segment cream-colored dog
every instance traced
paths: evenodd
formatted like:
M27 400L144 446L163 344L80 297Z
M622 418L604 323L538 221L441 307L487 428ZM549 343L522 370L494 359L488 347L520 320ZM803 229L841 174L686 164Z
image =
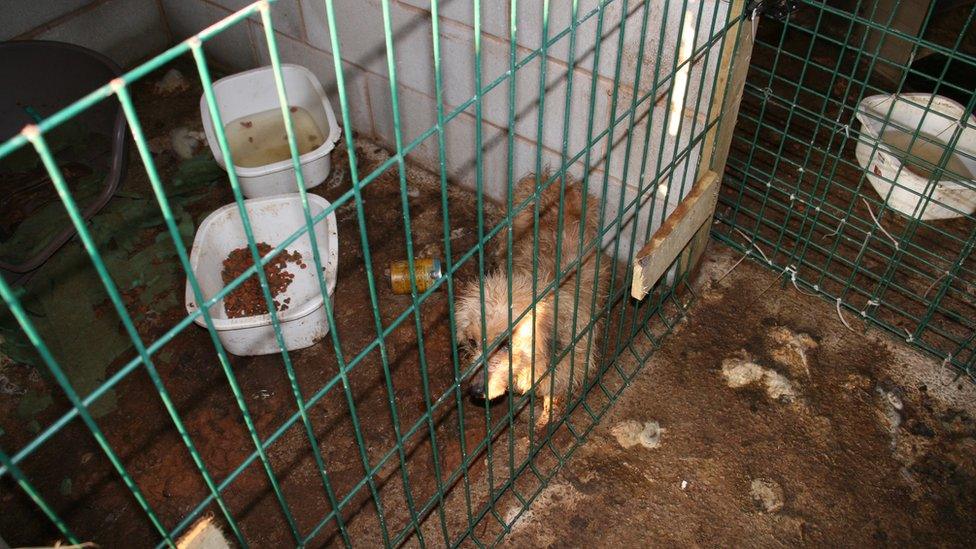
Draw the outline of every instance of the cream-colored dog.
M500 253L503 267L488 273L484 279L483 301L478 281L469 282L460 288L455 305L458 343L473 360L482 354L482 307L484 311L485 340L491 351L486 361L487 373L478 370L471 378L468 392L475 398L492 400L510 389L522 395L534 388L544 408L538 417L538 425L543 426L551 419L553 400L565 395L570 386L576 387L583 381L584 371L593 374L596 364L593 350L587 358L587 336L577 337L590 323L592 316L603 309L608 288L609 258L601 258L599 273L596 266L600 245L591 246L597 237L601 203L588 196L584 220L584 199L578 186L567 179L563 201L561 241L557 243L559 232L560 185L556 181L539 196L538 247L533 247L534 207L532 203L513 219L511 318L514 322L510 336L495 348L491 346L509 329L508 277L504 267L504 250ZM514 203L517 207L533 194L536 177L530 174L516 185ZM555 278L557 245L561 245L560 262L561 279L555 289L550 286ZM535 257L537 262L536 302L533 306L533 268ZM554 365L551 357L561 355L569 345L573 349ZM581 223L584 254L582 261L576 265L580 252ZM572 333L575 313L577 334Z

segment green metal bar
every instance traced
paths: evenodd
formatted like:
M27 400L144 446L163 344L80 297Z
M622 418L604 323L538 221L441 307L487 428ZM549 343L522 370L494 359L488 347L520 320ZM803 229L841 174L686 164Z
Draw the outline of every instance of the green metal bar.
M621 11L621 21L617 44L617 52L614 71L614 84L611 100L610 119L615 122L618 103L626 26L629 13L628 6L628 0L623 0ZM611 125L607 140L603 171L603 184L601 196L608 196L609 177L613 152L614 124ZM601 379L610 361L606 360L606 347L605 342L609 333L609 322L605 322L602 331L603 350L597 355L600 362L597 372L597 378ZM626 192L622 189L615 223L619 223L622 230L622 212ZM612 261L612 272L609 285L608 293L612 295L614 291L616 268L615 261ZM594 279L591 302L591 310L595 309L595 304L598 291L598 280ZM605 204L600 213L599 227L604 227L607 206ZM595 269L598 273L603 254L597 254L595 261ZM637 97L639 81L635 81L633 95ZM629 118L634 112L628 108L626 114ZM590 356L590 343L588 343L587 356ZM624 166L628 163L625 157ZM629 133L632 133L632 125Z
M472 34L474 53L473 60L474 64L475 108L475 192L477 219L477 233L479 241L477 246L478 280L480 303L480 325L482 357L488 355L486 316L484 307L485 297L484 281L486 273L484 251L485 242L484 203L483 124L482 50L481 41L481 7L480 0L472 0L473 18ZM486 445L487 457L487 476L488 494L494 493L494 464L492 444ZM486 398L483 406L486 419L486 441L493 441L491 414L489 403ZM488 369L486 361L482 369L485 386L488 387ZM505 520L492 508L492 515L506 528ZM473 537L475 544L481 546L480 541ZM513 73L512 87L517 84ZM463 407L457 413L463 414Z
M77 393L29 319L21 304L8 284L0 276L0 294L20 326L40 355L42 359L96 441L154 528L168 545L172 545L173 541L150 504L113 449L110 443L82 403ZM26 139L33 144L77 232L101 279L106 282L109 278L104 264L99 257L95 246L81 213L71 195L66 182L38 128L34 126L28 126L22 133Z
M403 142L397 86L396 56L394 46L389 0L382 0L383 22L393 121L395 147L398 153L398 171L408 265L409 269L410 294L414 311L415 331L417 337L424 404L427 411L427 422L438 494L443 498L440 464L435 428L430 417L430 395L425 345L417 295L417 287L406 173L406 167L402 152ZM402 447L402 439L397 439L400 454L402 479L406 501L415 533L420 546L425 548L426 542L419 525L406 465L406 457ZM390 397L394 420L394 429L398 436L399 421L396 414L391 380L389 372L384 372L387 377L387 383L391 390ZM446 520L441 504L439 516L444 537L446 543L448 537Z
M254 265L259 265L261 260L238 180L232 154L224 130L224 126L213 88L201 41L192 41L190 46L203 87L205 97L221 152L228 168L227 172ZM235 376L228 362L225 366L221 360L228 380L242 410L249 433L258 450L273 491L296 543L302 539L293 515L281 490L278 480L261 444L256 430L246 410L246 406ZM292 368L283 339L277 314L263 267L256 272L274 329L277 343L282 352L282 356L287 368Z
M514 186L516 181L515 168L515 150L517 91L517 80L513 78L508 87L508 119L507 130L506 195L505 199L506 219L511 220L514 197ZM513 231L509 230L506 234L506 294L508 309L508 326L513 326L513 252L514 248ZM514 75L516 70L517 58L518 16L518 0L511 0L509 10L509 72ZM510 398L507 400L508 414L508 458L509 478L513 478L516 470L514 452L515 412L514 399ZM514 352L510 344L508 350L509 367L507 374L508 388L513 386L513 368ZM517 489L512 489L521 506L525 504L525 500Z
M584 197L589 196L590 172L592 160L592 150L595 110L598 78L600 73L600 60L605 12L601 5L595 33L598 38L594 46L594 50L590 88L590 95L591 101L588 114L585 153L583 165L583 178L580 192ZM582 379L587 380L590 374L589 368L590 364L592 338L588 334L584 360L584 368ZM579 243L577 257L584 257L584 228L581 223L579 234ZM574 302L578 304L582 280L578 277L574 290ZM592 410L587 402L581 398L584 409L589 416L595 419ZM595 300L591 300L589 314L592 319L595 312ZM602 244L601 239L603 235L599 235L592 245L599 249ZM587 202L585 200L581 214L581 219L586 219ZM573 333L577 333L577 315L574 311ZM612 141L612 129L609 129L609 134Z
M626 134L622 174L620 179L623 186L621 190L619 204L623 206L625 199L636 118L637 109L636 104L639 94L643 65L646 40L640 40L633 79L633 90ZM645 3L641 21L641 28L639 36L646 36L650 6ZM624 319L628 308L623 306L620 310L617 332L617 341L614 347L615 351L618 347ZM609 341L609 322L604 325L601 355L606 355ZM665 39L666 24L662 24L658 41L658 59L660 59ZM616 278L618 261L611 262L610 290L612 294ZM620 237L623 229L622 222L614 242L612 257L618 258ZM648 104L647 128L651 127L653 122L654 102ZM678 63L678 54L677 50L680 39L680 34L675 49L671 74L675 74L674 68ZM634 230L638 226L641 208L637 208L633 216ZM668 11L671 4L666 4L662 12L662 22L668 21ZM652 197L651 207L648 213L648 224L653 217L655 193ZM659 63L655 69L654 84L656 84L661 67ZM627 261L628 266L631 262L633 251L633 239L630 247L631 254ZM608 159L611 155L612 138L608 144ZM622 219L624 212L618 208L618 219ZM645 140L644 148L646 157L646 151L649 141ZM638 198L643 189L638 186ZM640 174L643 178L644 165ZM630 285L625 281L624 286Z
M276 91L283 120L295 177L313 257L316 277L323 302L329 301L331 305L328 286L324 278L322 262L309 203L301 164L299 151L283 78L281 64L270 10L267 4L260 6L260 12L274 77ZM331 483L317 439L305 406L305 401L298 383L297 376L285 353L286 373L302 419L320 477L329 502L333 509L337 509L336 495ZM337 526L344 543L352 546L341 513L336 513Z
M566 94L563 112L563 128L560 153L560 170L566 169L565 163L568 155L569 141L570 114L572 106L573 84L575 79L576 21L579 9L579 0L573 0L570 14L571 24L571 29L568 52ZM557 240L555 262L555 274L554 278L557 282L554 294L553 317L559 319L559 282L562 278L561 261L562 239L564 228L564 208L566 179L564 174L560 180L560 189L559 210L557 222ZM569 382L566 392L566 403L572 399L573 382L575 371L575 352L569 352L570 361ZM579 226L583 228L588 197L584 194ZM573 301L573 317L572 332L575 336L578 301ZM558 321L553 325L553 344L558 340ZM549 395L553 395L553 390L555 375L550 377ZM595 99L591 96L590 100L591 106L595 106ZM558 367L558 362L553 360L553 368ZM577 280L579 280L579 270L577 270ZM574 349L574 346L566 349Z
M439 170L441 207L442 213L445 266L448 273L454 273L454 266L451 233L451 225L448 199L447 162L446 155L444 106L439 23L439 0L431 0L432 41L437 115L437 135ZM456 382L453 386L454 401L458 418L458 441L462 461L468 459L465 424L463 414L463 395L458 381L462 378L460 367L460 360L457 343L457 329L454 306L448 305L448 314L450 332L451 358L454 377ZM466 516L468 528L473 529L475 525L472 521L471 491L467 468L462 468ZM454 277L450 274L445 277L449 304L453 304L455 300Z
M0 449L0 461L10 472L16 483L54 525L58 530L66 539L68 543L76 545L80 543L76 535L70 530L65 522L61 519L53 508L46 501L37 489L32 485L27 477L16 465L12 463L8 455Z
M361 191L362 184L359 179L358 166L354 146L350 145L347 150L352 188L354 192L357 219L360 235L360 243L363 249L363 259L367 274L367 280L377 331L381 332L374 278L372 274L372 265L366 228ZM354 144L354 137L349 110L349 102L346 89L337 24L333 0L325 0L330 36L330 40L339 94L344 133L347 143ZM378 517L384 544L389 546L389 533L383 511L383 507L376 485L371 476L367 473L367 479ZM377 341L381 348L384 371L391 411L395 414L395 406L393 402L389 385L389 371L382 336L379 332ZM369 459L357 424L355 428L362 462L365 470L369 471ZM344 378L343 383L346 388L350 407L353 406L351 391L348 387L348 380ZM401 439L395 415L394 422L397 432L398 443ZM405 468L405 463L401 460L401 466Z
M124 112L149 181L160 207L164 220L185 271L192 274L188 255L167 198L141 125L127 88L123 82L116 81L116 93ZM140 357L174 424L195 465L199 471L208 489L213 496L229 528L242 547L247 547L247 543L231 511L219 493L214 480L180 417L176 408L151 360L150 355L136 333L132 338L139 352ZM118 313L125 318L127 324L132 324L124 307L117 307ZM111 286L110 293L117 294L117 289L106 279L106 285Z

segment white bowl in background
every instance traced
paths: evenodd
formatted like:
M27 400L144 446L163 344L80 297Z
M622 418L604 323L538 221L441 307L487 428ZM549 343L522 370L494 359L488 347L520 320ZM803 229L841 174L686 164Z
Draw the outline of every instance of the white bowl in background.
M285 269L295 277L286 291L277 296L278 302L290 297L289 308L277 313L287 350L301 349L313 345L329 332L323 297L315 270L310 238L307 232L286 247L286 252L298 251L307 267L303 269L290 262ZM237 204L233 203L215 210L201 224L195 235L190 257L191 268L200 286L205 300L209 300L225 286L221 275L224 260L231 251L247 246L247 241ZM210 314L220 340L229 353L242 356L268 354L280 352L269 313L232 319L227 316L222 299L210 307ZM256 241L275 246L306 225L298 193L244 200ZM330 301L335 288L338 254L336 215L332 212L314 226L317 245L323 266L323 275ZM310 211L313 218L329 207L329 202L316 195L308 194ZM186 310L192 314L198 310L196 300L188 279L185 294ZM202 315L194 319L198 325L206 326Z
M321 84L310 70L299 65L282 64L281 68L289 105L301 108L308 112L324 137L323 144L299 157L306 189L323 183L331 170L331 152L341 136L334 112ZM223 124L280 107L272 66L267 66L227 76L214 83L213 90ZM244 197L252 198L298 192L292 158L257 167L234 166ZM206 97L201 95L200 108L205 135L217 163L226 170L227 165L219 146Z
M957 129L961 131L953 152L971 174L976 174L976 119L955 101L944 97L912 93L913 94L878 95L867 97L858 104L855 115L861 124L855 155L860 165L865 169L868 180L888 206L906 215L924 220L945 219L969 215L976 211L976 181L931 180L904 167L897 154L879 138L887 131L897 131L928 136L931 141L946 144L953 136ZM920 204L931 191L931 200L920 209Z

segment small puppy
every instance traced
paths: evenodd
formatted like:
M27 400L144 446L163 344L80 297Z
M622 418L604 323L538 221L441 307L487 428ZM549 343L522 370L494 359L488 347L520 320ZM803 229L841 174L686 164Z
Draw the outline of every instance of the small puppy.
M605 305L609 274L609 258L602 258L597 272L597 256L601 253L600 244L590 247L597 237L601 203L594 198L582 196L579 186L567 177L563 201L562 226L559 225L560 185L556 181L539 195L538 248L534 247L534 203L530 204L513 219L511 318L514 323L510 337L493 349L493 344L509 327L508 277L505 268L505 245L497 255L501 268L485 274L483 302L479 282L472 281L460 287L455 305L458 344L473 360L487 350L482 348L482 307L484 311L485 340L491 351L486 361L487 375L479 369L470 380L469 392L474 398L491 400L504 394L509 389L523 395L534 387L543 404L537 426L545 426L551 419L553 400L565 396L570 386L578 388L586 371L592 374L596 366L593 344L587 358L587 334L573 342ZM530 174L519 181L514 191L514 204L517 208L534 193L536 177ZM560 280L556 288L547 288L555 278L557 247L560 243ZM538 258L536 277L537 302L533 305L533 258ZM553 366L552 357L562 354L570 344L573 350ZM574 265L580 254L581 223L584 255L579 265ZM577 333L572 333L575 312ZM539 181L544 182L550 178L544 175Z

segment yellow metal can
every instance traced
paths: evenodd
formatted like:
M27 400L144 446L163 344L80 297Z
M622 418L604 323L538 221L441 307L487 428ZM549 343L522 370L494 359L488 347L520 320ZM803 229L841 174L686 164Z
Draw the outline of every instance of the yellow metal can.
M431 258L414 258L417 292L421 293L427 290L437 280L442 276L440 259ZM408 260L401 260L390 263L390 281L392 289L395 294L410 294L410 265Z

